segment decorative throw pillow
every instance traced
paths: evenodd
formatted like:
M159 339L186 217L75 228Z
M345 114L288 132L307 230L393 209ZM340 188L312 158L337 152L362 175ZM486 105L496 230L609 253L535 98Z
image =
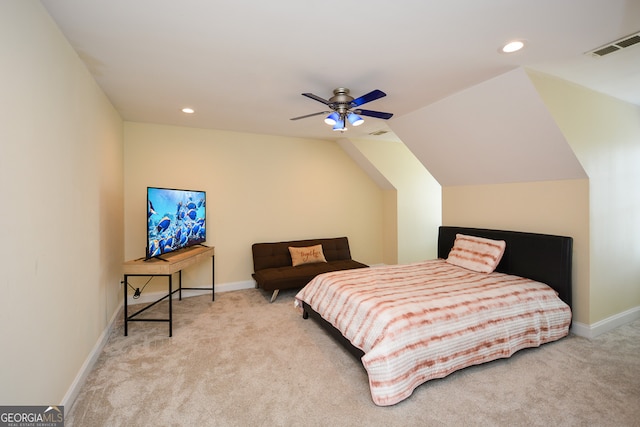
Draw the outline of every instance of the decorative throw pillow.
M323 253L322 246L323 245L319 244L318 245L306 247L290 247L288 248L290 252L292 260L292 265L294 266L311 263L327 262Z
M449 254L446 262L474 271L484 273L492 273L498 265L504 253L506 242L502 240L493 240L479 237L460 234L456 234L454 245Z

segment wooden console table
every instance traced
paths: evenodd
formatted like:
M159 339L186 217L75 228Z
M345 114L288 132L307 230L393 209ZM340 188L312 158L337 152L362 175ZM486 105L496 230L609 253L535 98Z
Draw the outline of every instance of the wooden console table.
M162 255L163 258L139 259L127 261L123 264L124 280L124 335L128 336L128 322L132 321L165 322L169 322L169 336L172 337L172 296L175 292L179 292L179 299L182 300L182 289L195 290L211 290L213 302L215 298L214 283L215 275L214 247L200 246L193 247L171 253ZM128 278L131 276L164 276L168 277L168 293L154 302L149 304L131 315L128 315ZM212 284L211 288L196 288L182 287L182 282L181 273L183 269L199 262L207 257L211 257L212 261ZM169 302L168 319L143 319L135 317L168 297ZM179 275L179 287L175 290L172 289L172 275L177 272Z

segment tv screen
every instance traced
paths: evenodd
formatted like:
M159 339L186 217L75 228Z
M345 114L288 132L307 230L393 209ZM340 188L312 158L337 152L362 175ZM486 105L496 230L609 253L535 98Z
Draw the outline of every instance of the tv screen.
M202 191L147 187L147 258L156 257L180 249L202 243L206 241L206 193Z

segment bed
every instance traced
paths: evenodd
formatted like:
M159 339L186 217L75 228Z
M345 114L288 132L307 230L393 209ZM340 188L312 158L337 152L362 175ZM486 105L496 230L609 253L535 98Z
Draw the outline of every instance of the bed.
M521 349L539 346L568 336L571 318L572 237L461 227L441 226L438 238L438 259L403 265L387 265L347 271L322 274L311 281L296 295L296 305L301 307L304 318L312 317L363 363L367 372L373 402L380 406L394 405L409 397L418 386L432 379L441 378L466 367L508 357ZM486 268L456 262L456 255L465 254L464 243L468 239L489 248L490 261L496 263ZM481 252L478 246L473 246L471 250Z

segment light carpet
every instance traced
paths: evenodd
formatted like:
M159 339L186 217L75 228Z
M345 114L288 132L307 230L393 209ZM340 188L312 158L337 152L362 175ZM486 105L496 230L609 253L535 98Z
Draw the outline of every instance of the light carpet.
M66 426L406 426L410 425L433 426L640 426L640 321L625 325L591 340L571 335L557 342L518 352L512 357L465 369L442 379L429 381L416 389L411 397L392 407L377 407L371 400L366 372L359 361L341 347L311 319L304 320L293 304L295 291L283 291L274 303L269 303L269 295L253 289L217 294L213 303L210 294L173 301L174 316L173 337L169 338L167 323L129 322L129 337L123 337L123 320L118 322L74 404L67 411ZM165 317L167 308L165 302L157 305L144 316Z

